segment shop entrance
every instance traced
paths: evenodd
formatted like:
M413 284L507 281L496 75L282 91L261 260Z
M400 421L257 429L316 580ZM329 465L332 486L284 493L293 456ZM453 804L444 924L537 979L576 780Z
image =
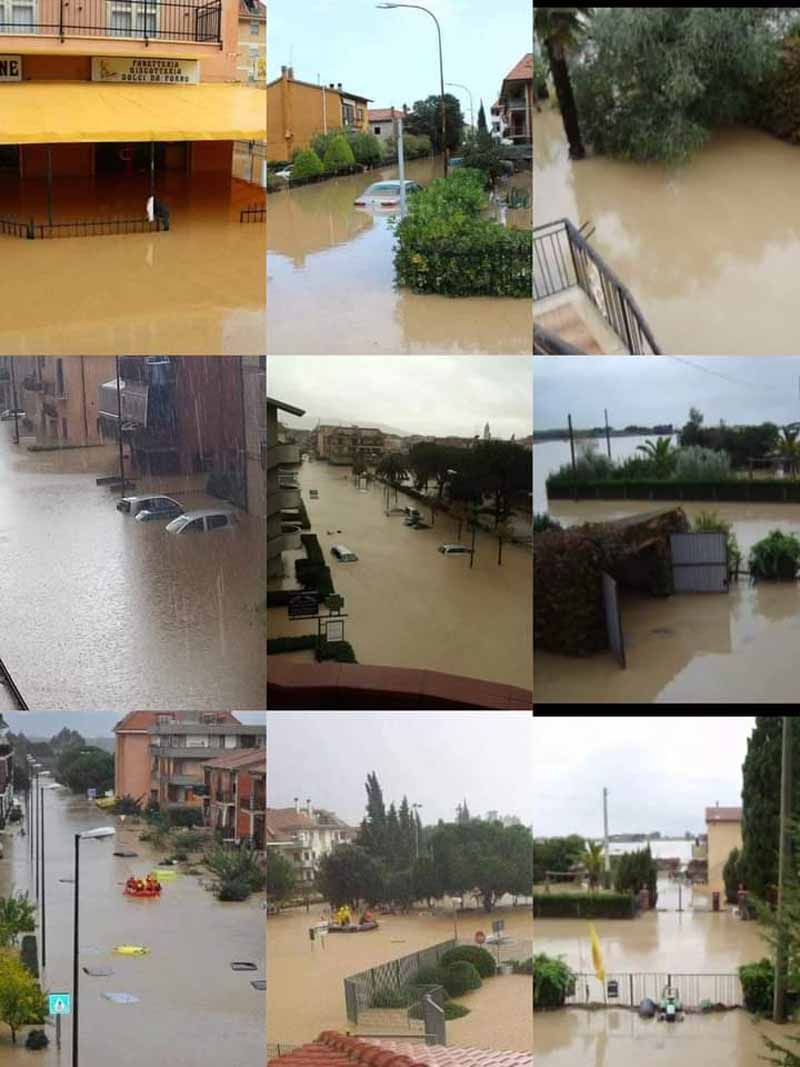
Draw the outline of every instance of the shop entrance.
M19 174L20 170L20 156L19 147L15 145L0 145L0 173L5 174Z
M149 142L120 143L110 142L95 145L95 173L100 174L114 174L141 175L149 173L151 160L151 146ZM188 169L188 146L186 142L157 142L152 147L155 173L175 172L186 173Z

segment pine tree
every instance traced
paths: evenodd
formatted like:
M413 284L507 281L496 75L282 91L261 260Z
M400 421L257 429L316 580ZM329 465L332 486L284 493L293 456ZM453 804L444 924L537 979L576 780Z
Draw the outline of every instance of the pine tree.
M367 777L365 785L367 796L367 813L361 824L357 842L375 857L381 857L387 855L387 818L385 805L381 788L375 772L371 772Z
M469 822L471 818L465 797L463 804L458 804L456 811L456 822L460 824L467 823Z
M484 133L488 132L487 127L487 122L483 100L481 99L478 117L478 131Z

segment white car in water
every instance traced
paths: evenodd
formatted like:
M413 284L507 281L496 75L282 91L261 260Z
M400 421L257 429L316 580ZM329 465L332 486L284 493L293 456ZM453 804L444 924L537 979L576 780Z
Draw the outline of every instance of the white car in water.
M401 184L399 180L391 180L372 183L354 202L355 207L384 208L395 210L400 207ZM421 191L422 187L416 181L406 180L405 184L407 197L412 194Z
M438 552L445 555L454 554L469 554L471 550L467 546L459 544L443 544L438 547Z
M160 495L124 497L117 502L116 506L118 511L130 514L138 521L146 521L156 519L172 519L185 512L183 506L171 497Z
M226 509L202 509L184 513L166 525L166 531L172 534L180 535L188 533L202 533L214 530L234 530L238 524L237 516L233 511Z

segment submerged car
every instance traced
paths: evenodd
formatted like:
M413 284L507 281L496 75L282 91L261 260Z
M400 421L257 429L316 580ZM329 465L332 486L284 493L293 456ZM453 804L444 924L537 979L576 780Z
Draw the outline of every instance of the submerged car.
M183 513L185 509L174 499L165 495L159 495L125 497L118 501L116 505L118 511L130 514L138 520L145 521L149 519L168 518L173 518Z
M453 554L469 554L470 550L468 547L460 544L443 544L438 547L438 551L444 555Z
M401 185L399 179L374 183L367 188L354 202L354 206L360 207L395 208L400 207ZM405 180L406 196L421 191L422 187L416 181Z
M166 525L166 531L172 534L198 533L221 529L226 530L233 530L238 524L238 519L233 511L225 509L202 509L184 513Z
M358 555L355 553L345 545L338 544L332 546L330 551L333 556L341 562L353 562L358 561Z
M24 410L17 409L16 411L13 409L6 409L0 413L0 421L9 421L18 418L25 418L26 414Z

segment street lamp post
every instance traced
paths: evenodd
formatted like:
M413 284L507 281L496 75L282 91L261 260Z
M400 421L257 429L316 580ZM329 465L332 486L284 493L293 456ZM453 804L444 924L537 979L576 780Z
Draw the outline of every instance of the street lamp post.
M475 126L474 117L473 97L470 89L466 86L459 83L446 83L448 86L457 87L464 90L469 95L470 105L470 124L473 130Z
M45 831L44 808L44 786L40 786L39 793L40 830L41 878L41 924L42 946L41 955L43 972L46 967L46 906L45 883Z
M432 17L436 25L438 38L439 52L441 99L441 122L442 144L443 177L447 177L448 169L448 154L446 132L446 107L444 87L445 85L443 71L443 56L441 30L439 22L435 15L427 8L420 5L399 3L387 3L376 4L379 9L411 8L424 11Z
M415 843L416 859L419 860L419 826L418 817L415 817ZM422 808L423 805L419 803L412 803L412 810L416 811Z
M14 442L17 446L20 443L18 417L18 405L14 365L14 357L10 357L10 374L12 390L12 400L14 415Z
M75 833L74 838L74 910L73 933L73 965L72 1048L71 1067L79 1067L79 1006L78 1002L79 994L79 848L81 839L101 839L115 835L114 827L100 827L92 830Z

